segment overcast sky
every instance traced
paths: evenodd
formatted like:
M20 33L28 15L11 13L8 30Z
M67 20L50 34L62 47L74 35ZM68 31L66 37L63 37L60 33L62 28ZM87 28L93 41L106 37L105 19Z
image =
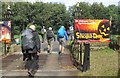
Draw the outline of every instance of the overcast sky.
M94 2L96 2L100 3L101 2L106 6L113 4L118 5L118 3L120 0L27 0L31 2L31 1L35 2L36 1L41 1L46 3L47 2L56 2L65 4L67 7L70 6L74 5L75 4L78 2L87 2L91 4Z

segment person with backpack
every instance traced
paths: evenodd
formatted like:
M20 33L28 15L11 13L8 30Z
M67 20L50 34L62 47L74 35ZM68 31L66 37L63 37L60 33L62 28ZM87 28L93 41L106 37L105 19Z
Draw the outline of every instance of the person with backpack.
M58 53L60 54L64 52L64 37L67 41L68 40L68 36L65 30L65 27L63 26L61 26L57 33L57 39L59 43L59 52Z
M41 30L42 42L43 43L44 43L46 34L46 30L44 25L43 28Z
M52 49L52 45L51 42L53 41L53 37L55 42L55 37L51 27L49 27L49 28L46 35L47 40L48 44L48 48L47 52L51 54Z
M28 71L29 76L33 76L33 73L36 68L37 66L38 68L38 60L39 58L38 53L40 53L40 47L41 49L40 45L40 41L38 33L35 31L35 26L34 25L30 25L30 27L29 28L22 31L22 41L21 39L22 43L22 49L23 57L23 61L26 61L25 66L25 67Z

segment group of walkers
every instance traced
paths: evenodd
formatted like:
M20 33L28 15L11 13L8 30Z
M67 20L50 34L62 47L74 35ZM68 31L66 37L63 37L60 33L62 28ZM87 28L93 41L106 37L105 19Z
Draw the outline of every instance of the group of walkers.
M30 25L29 28L23 31L22 32L22 49L23 57L23 61L26 61L25 67L28 71L29 76L33 76L35 74L32 72L35 72L33 71L39 67L38 62L39 58L39 54L41 51L41 43L38 33L37 34L35 25ZM42 44L43 43L45 39L44 40L45 36L44 34L46 33L46 37L48 45L47 48L48 46L47 52L51 54L52 52L52 43L50 43L54 40L55 42L56 37L55 39L55 35L52 29L52 27L49 27L47 31L46 30L44 26L43 27L41 31L42 40ZM60 55L64 52L64 48L65 40L68 40L68 36L64 26L61 26L57 33L57 40L59 43L59 50L58 54L60 54Z

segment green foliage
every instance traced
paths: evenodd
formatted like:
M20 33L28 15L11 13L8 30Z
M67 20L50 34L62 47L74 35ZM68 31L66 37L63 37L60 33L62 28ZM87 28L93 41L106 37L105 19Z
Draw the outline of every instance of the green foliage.
M104 17L103 18L103 13L105 9L103 8L105 8L102 3L98 4L99 3L93 3L93 5L91 5L91 13L95 20L96 19L103 19Z
M111 30L111 34L120 34L120 21L119 23L120 17L120 8L117 8L119 7L114 5L110 5L107 7L105 6L101 3L94 2L91 6L90 4L84 2L80 2L79 5L80 6L77 6L75 5L69 8L69 12L73 13L72 14L72 18L71 22L74 22L72 20L77 17L79 17L77 18L88 19L105 19L110 20L111 16L112 18L112 23ZM78 14L76 17L76 13L78 13ZM118 12L119 10L119 14Z
M89 7L90 5L90 4L83 2L85 3L80 3L80 6L82 10L82 13L81 18L83 18L92 19L93 17L91 14L91 10L90 12L91 8Z
M0 1L0 21L2 18L2 3Z
M117 42L119 40L116 38L120 36L118 35L111 35L110 38L112 42Z
M120 18L120 14L118 12L120 8L117 8L119 7L114 5L110 5L107 7L105 6L101 3L96 3L96 2L91 5L88 3L84 2L80 2L78 7L75 5L74 5L67 10L64 4L56 3L50 3L36 2L32 4L33 3L27 2L13 2L15 3L10 3L11 8L12 12L12 25L14 29L14 34L20 34L22 30L24 30L30 22L31 23L36 24L37 31L40 32L41 29L43 25L44 25L47 30L49 26L51 26L55 32L56 32L61 25L63 25L67 28L71 25L73 25L73 19L74 19L76 14L74 13L78 12L78 17L84 19L107 19L109 20L111 16L112 18L112 23L113 21L111 28L111 34L120 34L120 21L119 23ZM3 2L2 5L2 16L4 16L4 13L7 7L7 4ZM1 18L4 20L4 17ZM76 10L79 9L79 11Z
M33 3L25 2L15 2L17 3L10 4L13 15L12 16L12 25L14 28L14 34L20 34L22 30L24 30L27 26L29 23L36 24L37 31L40 32L41 27L42 29L43 24L47 30L50 25L53 29L54 30L58 30L59 26L62 25L66 26L70 24L67 23L69 23L70 15L69 15L67 11L66 13L66 8L64 4L52 3L48 3L38 2L31 4ZM7 4L3 3L3 8L4 10L7 6Z

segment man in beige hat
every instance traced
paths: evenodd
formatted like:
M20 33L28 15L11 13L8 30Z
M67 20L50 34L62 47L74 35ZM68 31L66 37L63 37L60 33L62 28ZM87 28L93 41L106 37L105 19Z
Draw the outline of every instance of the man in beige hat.
M28 29L24 30L22 33L22 49L23 55L26 57L22 59L25 61L26 61L25 66L26 69L27 67L28 71L29 76L33 76L33 71L34 71L37 66L38 68L38 58L39 58L38 54L40 51L40 41L38 33L35 31L35 25L30 25Z
M30 27L28 27L35 31L35 25L30 25Z

